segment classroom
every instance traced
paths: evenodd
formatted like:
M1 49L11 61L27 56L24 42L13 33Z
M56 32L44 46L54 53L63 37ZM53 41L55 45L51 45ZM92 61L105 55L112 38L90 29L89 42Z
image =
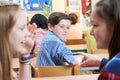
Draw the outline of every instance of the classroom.
M0 47L0 61L0 78L3 80L9 78L5 78L7 72L3 72L9 70L8 73L10 80L120 80L120 74L119 70L120 62L119 64L120 52L119 32L120 30L120 9L119 11L120 1L118 0L0 0L0 13L3 17L1 15L0 26L0 34L3 33L4 35L0 35L1 39L2 37L4 39L0 40L0 45L6 44ZM7 12L6 14L10 19L6 18L4 19L5 16L3 12ZM9 24L9 26L4 25L4 21L6 20L5 24ZM4 26L6 26L6 33L4 31ZM8 66L7 68L5 71L4 66ZM5 58L7 63L4 62ZM12 56L10 56L11 54L12 52ZM8 29L9 27L11 28L7 30ZM8 13L7 11L8 7ZM2 36L7 36L5 37Z

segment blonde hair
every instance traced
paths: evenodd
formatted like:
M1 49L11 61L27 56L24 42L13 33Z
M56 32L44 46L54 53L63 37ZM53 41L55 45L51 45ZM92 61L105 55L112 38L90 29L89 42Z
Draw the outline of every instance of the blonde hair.
M17 20L18 16L17 14L19 10L24 9L22 8L17 4L12 3L4 1L0 1L0 64L1 62L0 67L1 67L0 76L2 76L2 78L0 77L1 80L12 80L12 76L11 69L12 71L11 67L11 63L12 53L10 52L9 39L9 34L11 30L15 24L16 22L16 18Z

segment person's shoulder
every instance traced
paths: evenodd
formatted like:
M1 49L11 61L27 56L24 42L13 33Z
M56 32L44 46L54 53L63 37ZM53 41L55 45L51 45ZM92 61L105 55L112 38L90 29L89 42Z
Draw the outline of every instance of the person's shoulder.
M115 73L119 75L120 75L120 55L117 55L111 59L107 64L105 70L106 71ZM119 57L118 58L118 56L119 56Z
M62 43L62 42L54 33L49 31L45 36L44 39L45 41L49 42L53 43L51 42L58 43Z

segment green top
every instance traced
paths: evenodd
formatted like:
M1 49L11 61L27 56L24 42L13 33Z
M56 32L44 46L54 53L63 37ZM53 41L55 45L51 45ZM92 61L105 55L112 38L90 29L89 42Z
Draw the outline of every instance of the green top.
M86 42L87 48L87 52L90 53L91 53L91 49L95 49L96 47L96 41L94 37L90 35L90 32L92 27L88 27L90 28L87 28L84 32Z

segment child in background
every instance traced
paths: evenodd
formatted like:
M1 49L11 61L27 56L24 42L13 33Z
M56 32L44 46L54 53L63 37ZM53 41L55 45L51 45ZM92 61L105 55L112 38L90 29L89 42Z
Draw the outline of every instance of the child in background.
M83 28L78 21L78 16L74 13L70 13L69 16L71 20L71 24L69 34L67 38L68 39L82 39L83 37Z
M36 23L37 24L36 37L35 42L35 46L33 50L34 55L37 56L37 55L40 50L41 42L45 34L46 35L48 32L48 21L46 17L44 15L40 14L35 14L31 19L30 23L33 24L31 23Z
M40 51L38 55L36 65L39 66L53 66L62 65L66 65L66 63L71 65L78 64L79 64L79 63L72 54L71 50L67 48L65 44L64 43L64 42L66 39L68 35L71 23L69 16L64 13L59 12L55 12L51 14L50 15L48 19L48 25L50 30L47 35L44 36L46 37L44 37L42 42L41 45Z
M0 80L31 80L31 73L30 58L31 57L29 53L30 53L32 48L33 48L35 36L35 30L37 26L34 24L30 25L27 25L27 11L21 7L19 5L15 4L5 1L0 1ZM19 75L18 77L12 69L12 57L18 57L19 59L20 68L19 69Z
M96 42L95 38L91 35L90 36L90 32L92 28L91 26L89 27L88 28L84 30L84 35L86 42L87 49L87 53L92 53L90 52L94 49L96 49Z

